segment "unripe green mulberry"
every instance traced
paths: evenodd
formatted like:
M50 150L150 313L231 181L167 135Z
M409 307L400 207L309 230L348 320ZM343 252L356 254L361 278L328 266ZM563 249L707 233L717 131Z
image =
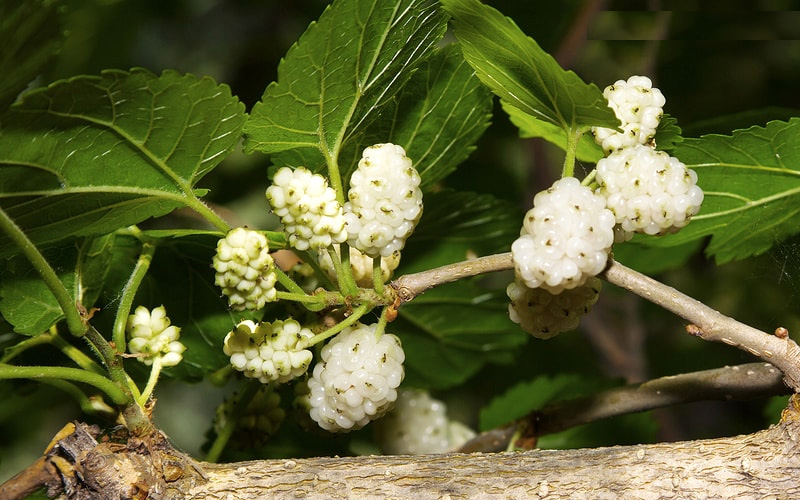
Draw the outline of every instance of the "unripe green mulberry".
M213 259L213 267L216 271L215 284L221 288L223 295L227 296L231 309L240 311L245 309L256 310L263 308L266 303L277 300L277 292L274 287L277 279L274 270L274 262L270 254L266 237L259 232L240 227L232 230L223 238L218 241L216 254Z
M128 350L131 354L139 354L136 359L147 365L152 365L156 358L161 358L161 366L176 366L182 359L182 354L187 348L179 341L180 335L180 328L171 324L170 320L166 315L165 309L163 305L151 310L143 306L138 306L133 314L129 316L126 328L129 337Z
M242 321L225 337L223 350L230 358L231 365L247 377L257 379L265 384L273 381L283 383L302 375L307 371L312 359L312 354L309 350L302 348L302 342L313 337L311 330L303 327L294 319L269 321L256 324L249 320Z

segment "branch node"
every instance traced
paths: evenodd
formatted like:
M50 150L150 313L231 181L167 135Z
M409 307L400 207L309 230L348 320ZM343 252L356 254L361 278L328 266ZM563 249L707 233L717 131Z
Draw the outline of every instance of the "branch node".
M694 324L688 324L685 328L687 333L693 336L698 337L703 337L704 333L704 331L698 326Z
M777 337L781 339L787 339L789 336L789 330L784 327L779 327L775 329L774 334Z

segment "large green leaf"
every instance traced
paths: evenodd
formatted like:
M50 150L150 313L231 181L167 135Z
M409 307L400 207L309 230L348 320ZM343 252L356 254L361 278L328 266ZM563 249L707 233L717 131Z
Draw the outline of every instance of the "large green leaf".
M414 260L413 270L421 270L463 259L467 250L478 255L486 255L509 250L511 244L519 235L522 217L522 213L512 204L487 194L448 190L425 194L423 215L415 231L408 241L403 254L403 270L408 271L408 261ZM438 247L446 247L449 254L457 257L446 262L428 258Z
M453 16L453 30L462 47L465 58L475 69L479 78L504 101L526 114L572 133L587 130L590 126L618 127L619 123L599 89L594 84L586 84L573 71L566 71L530 37L526 36L514 22L496 10L475 0L442 0L443 7Z
M711 135L685 140L676 146L674 154L698 174L698 185L704 190L705 198L700 213L692 218L691 223L674 236L657 239L652 244L672 246L709 235L713 236L706 250L720 263L762 253L770 248L775 242L800 232L800 118L792 118L788 122L774 121L763 127L758 126L733 132L731 136Z
M0 314L14 327L14 331L27 335L39 335L63 318L63 312L54 296L26 259L20 255L6 261L0 272ZM103 286L111 254L110 249L114 240L112 234L100 237L77 240L64 248L55 248L45 253L45 257L49 260L56 270L62 282L76 302L88 309L94 305Z
M46 244L77 235L101 234L163 214L177 207L197 203L195 183L219 163L238 141L245 118L243 106L224 85L218 85L210 79L168 71L159 76L137 68L131 72L107 71L98 77L76 77L27 94L21 103L3 116L0 132L0 205L36 244ZM11 243L0 240L0 255L11 252Z
M331 161L336 161L346 136L358 133L379 115L383 107L396 96L421 60L427 56L444 34L447 22L434 0L336 0L307 30L289 51L278 67L278 80L267 87L261 101L254 107L245 129L245 150L271 153L300 148L316 149Z
M402 90L391 102L387 103L368 129L349 137L339 158L341 176L348 180L360 157L364 148L373 144L389 142L403 146L421 175L423 189L432 185L453 171L474 149L474 144L490 123L492 102L492 95L480 82L455 46L451 45L435 52L422 63ZM272 155L275 165L302 166L318 170L324 166L325 160L317 148L299 148Z
M444 387L462 382L489 361L510 361L514 352L528 340L528 336L508 318L508 300L503 291L490 291L482 288L470 281L460 281L432 289L400 308L400 315L404 321L399 322L395 330L404 341L409 337L412 346L421 346L421 352L416 349L407 350L407 365L421 377L425 387Z
M28 0L20 2L0 2L0 39L3 49L0 53L0 88L0 113L4 112L16 99L19 94L36 76L58 51L63 37L58 14L58 2L54 0Z
M363 148L375 143L389 142L402 145L420 173L423 189L436 183L454 170L472 152L475 143L490 123L492 108L492 95L481 83L475 75L474 71L464 60L457 46L451 45L433 54L423 63L393 103L382 112L380 121L370 128L372 132L356 146L356 153L360 156Z

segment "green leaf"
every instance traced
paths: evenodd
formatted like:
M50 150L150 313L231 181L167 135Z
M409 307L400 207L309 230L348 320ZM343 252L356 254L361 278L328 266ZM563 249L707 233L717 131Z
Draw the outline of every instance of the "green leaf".
M508 300L503 291L489 291L478 286L472 281L460 281L432 289L402 307L399 311L403 321L392 327L406 344L408 338L414 348L406 350L407 364L411 369L424 376L424 382L417 381L414 385L441 388L462 382L489 361L510 361L514 352L529 339L508 317Z
M683 140L681 127L677 125L677 119L670 115L665 114L660 121L654 138L657 149L665 151L673 151L677 146Z
M521 138L542 138L566 151L568 139L566 131L561 127L536 118L522 111L505 101L501 101L501 105L508 115L512 123L519 128ZM589 134L583 134L579 140L576 152L576 157L579 161L595 163L605 156L602 149Z
M479 430L486 431L500 427L522 417L556 399L562 399L568 393L575 393L578 388L582 387L585 381L581 376L569 374L562 374L554 377L540 376L530 381L519 382L500 395L493 398L491 402L480 411Z
M27 260L20 256L15 256L7 261L4 268L0 270L0 314L14 327L14 331L27 335L39 335L63 318L63 312L54 296ZM75 300L88 310L94 305L102 289L108 268L114 236L102 236L95 238L86 238L61 248L54 248L44 254L56 271L60 279Z
M490 123L492 102L492 96L474 75L474 71L464 60L456 46L451 45L435 52L422 63L398 95L383 107L382 111L369 128L349 138L339 157L340 171L343 179L349 179L361 156L363 149L373 144L389 142L403 146L420 174L423 188L430 187L453 171L474 150L474 144ZM322 170L326 161L318 148L297 148L272 155L274 165L297 167L302 166L315 170Z
M371 144L389 142L403 146L421 176L423 189L431 186L451 173L474 149L474 144L489 125L492 111L492 95L475 76L474 71L464 60L457 46L451 45L442 50L438 50L422 64L394 101L383 110L380 121L374 124L365 140L361 140L355 148L358 157L349 164L354 167L363 149ZM343 170L343 175L349 178L350 172Z
M0 82L0 113L4 112L16 99L19 94L37 75L59 50L63 38L58 11L59 2L52 0L28 0L21 2L0 2L0 41L4 49L0 53L0 75L4 75Z
M217 84L210 79L168 71L159 76L137 68L131 72L106 71L99 77L78 77L26 94L21 104L14 107L0 119L0 204L36 244L49 244L68 237L104 233L166 213L181 205L207 210L197 199L193 186L223 159L238 141L245 117L243 107L226 86ZM9 242L1 241L0 256L13 250Z
M410 260L418 260L437 246L444 246L467 249L479 255L484 255L509 250L512 242L518 237L522 219L522 215L515 206L492 195L449 190L443 190L439 192L425 194L423 215L414 233L409 239L403 254L404 264ZM420 270L429 269L435 265L442 265L450 262L433 262L425 261L414 267ZM451 261L463 260L463 256Z
M420 61L426 57L443 35L446 27L445 18L433 0L402 0L391 2L380 0L336 0L307 30L289 51L278 67L278 80L267 87L261 101L255 105L245 128L245 150L272 153L299 148L317 149L330 161L336 162L346 137L356 134L376 118L384 106L398 93Z
M443 7L453 16L452 26L456 37L460 42L465 58L475 69L479 78L502 100L524 113L564 130L586 130L592 126L617 128L620 124L601 92L595 85L585 83L573 71L566 71L532 39L525 35L513 21L494 9L475 0L442 0Z
M800 118L793 118L787 122L775 121L768 123L766 127L753 127L733 132L731 136L709 135L694 139L685 139L676 148L673 154L698 174L698 185L704 190L705 198L700 213L693 218L690 224L675 235L652 241L655 245L672 246L710 235L712 239L705 251L720 263L764 253L776 242L800 232Z
M615 260L644 274L652 275L684 266L690 258L701 251L703 242L700 238L676 246L668 247L659 247L650 245L654 237L643 235L636 235L631 241L615 244L613 248L613 255Z

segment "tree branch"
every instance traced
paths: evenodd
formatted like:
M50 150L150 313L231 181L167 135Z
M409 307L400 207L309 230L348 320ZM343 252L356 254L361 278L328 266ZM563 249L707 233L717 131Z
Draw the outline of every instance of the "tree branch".
M447 265L429 270L402 276L390 282L388 286L393 287L402 304L407 302L431 288L462 279L487 273L513 269L514 265L510 252L487 256Z
M781 371L769 363L758 362L663 377L636 384L617 387L588 396L555 402L531 413L519 421L527 424L528 434L537 437L562 431L573 427L607 418L692 402L712 400L733 401L743 401L780 395L787 395L792 392L783 384ZM459 452L488 452L505 450L516 428L516 423L502 428L490 430L477 436L460 448Z
M607 267L599 276L611 283L634 293L666 309L691 322L687 327L687 332L705 340L724 343L736 347L775 365L783 372L785 383L796 392L800 392L800 346L781 331L781 336L772 335L742 323L719 312L669 286L631 269L610 258ZM452 264L426 271L405 275L391 282L389 286L395 290L401 304L409 301L433 287L461 279L486 273L514 269L511 253L503 253Z
M275 499L303 497L307 499L356 498L360 499L401 498L429 499L456 498L506 499L519 498L576 499L661 498L665 491L682 498L706 498L712 491L715 498L760 498L766 490L777 498L795 498L800 491L796 476L800 471L797 442L798 422L786 422L770 429L746 436L701 441L574 450L537 450L519 453L431 455L423 456L388 456L256 461L214 466L202 464L209 481L187 490L187 496L199 500L223 499L230 495L243 500L267 497Z
M800 416L795 395L780 424L751 435L695 441L576 450L536 450L514 453L401 456L326 457L297 459L277 459L221 464L188 461L162 440L124 445L87 439L78 441L69 436L58 442L56 455L63 457L59 471L73 498L109 498L152 497L164 500L285 499L359 499L412 498L422 500L468 498L494 499L525 498L614 500L621 498L674 498L762 498L768 491L770 498L797 498L800 493ZM0 500L20 500L18 493L10 491L8 482L0 487Z
M782 338L759 330L739 322L718 312L699 301L684 294L673 288L611 260L605 271L600 276L609 282L626 289L692 322L686 329L689 333L705 340L724 343L736 347L775 365L783 372L785 383L796 392L800 392L800 347L787 336Z

